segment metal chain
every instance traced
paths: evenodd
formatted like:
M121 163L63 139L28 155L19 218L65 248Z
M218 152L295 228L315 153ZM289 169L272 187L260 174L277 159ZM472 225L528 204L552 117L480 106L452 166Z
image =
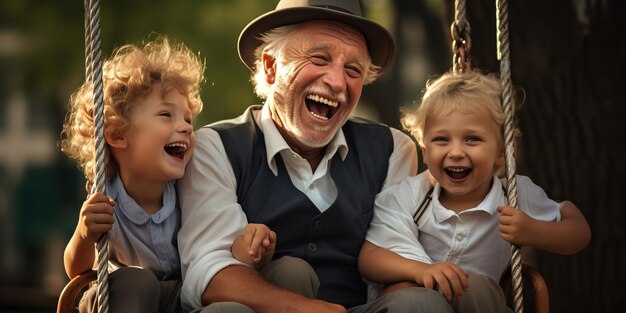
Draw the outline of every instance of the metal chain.
M512 93L509 40L508 17L508 4L507 0L496 0L497 12L497 34L498 42L497 47L500 64L500 77L503 89L502 94L502 103L505 114L504 129L507 191L508 205L517 209L517 192L516 169L514 150L514 135ZM512 245L511 268L512 274L513 296L516 313L521 313L524 311L523 302L523 296L521 254L520 248L516 245Z
M94 183L91 189L91 193L100 192L105 194L105 166L104 137L103 133L104 125L104 109L103 94L102 67L100 41L99 6L99 1L84 0L85 12L85 39L86 71L86 80L91 81L93 88L93 107L95 150L96 165ZM101 236L96 245L98 259L97 276L97 291L98 313L108 313L108 236L106 233Z
M467 72L471 67L470 52L471 48L470 25L466 18L466 0L455 0L455 19L451 25L451 33L453 41L452 43L453 61L453 70L454 74Z

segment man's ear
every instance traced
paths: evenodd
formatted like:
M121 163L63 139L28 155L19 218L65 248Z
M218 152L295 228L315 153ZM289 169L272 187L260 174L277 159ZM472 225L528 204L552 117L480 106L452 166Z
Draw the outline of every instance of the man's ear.
M268 84L272 84L275 82L276 76L276 65L275 58L269 54L265 52L263 52L262 59L264 72L266 81Z
M109 127L104 133L105 139L107 143L111 148L120 149L125 149L127 146L126 134L120 128L114 127Z

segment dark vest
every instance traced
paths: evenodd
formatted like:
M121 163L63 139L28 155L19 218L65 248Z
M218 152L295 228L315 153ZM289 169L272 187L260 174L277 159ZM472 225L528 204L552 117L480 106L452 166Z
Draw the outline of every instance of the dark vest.
M393 140L389 127L357 119L351 119L342 127L349 149L346 159L342 161L339 151L334 155L330 165L330 172L338 193L337 200L322 214L307 197L292 184L280 154L275 157L279 176L274 175L268 166L264 138L252 115L252 111L261 107L255 106L249 108L243 115L235 119L208 125L218 132L236 176L238 202L244 210L249 223L264 223L278 235L274 259L287 255L304 259L313 267L320 280L319 299L341 304L348 308L366 302L366 286L358 271L357 258L372 217L375 195L380 192L387 174L389 157L393 150Z

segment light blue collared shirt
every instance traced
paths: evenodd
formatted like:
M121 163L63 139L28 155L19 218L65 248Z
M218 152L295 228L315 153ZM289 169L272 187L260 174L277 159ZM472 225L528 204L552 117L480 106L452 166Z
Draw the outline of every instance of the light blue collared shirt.
M163 196L163 206L157 213L149 214L131 197L127 193L119 175L107 183L106 190L108 195L115 200L115 222L112 229L109 233L109 264L111 269L115 269L121 266L135 266L150 270L161 280L180 278L180 262L177 246L177 234L180 228L180 212L177 206L175 181L168 181Z

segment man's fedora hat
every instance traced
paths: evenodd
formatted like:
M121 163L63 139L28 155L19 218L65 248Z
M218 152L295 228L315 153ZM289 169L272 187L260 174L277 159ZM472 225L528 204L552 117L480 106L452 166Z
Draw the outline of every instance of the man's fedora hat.
M373 64L381 67L381 73L385 70L393 59L395 51L395 43L389 32L380 25L363 17L358 0L280 0L276 9L258 17L247 25L240 34L238 45L240 58L250 69L254 68L255 57L254 52L257 47L261 45L261 41L257 38L259 35L277 27L313 20L334 20L349 24L357 28L365 37Z

